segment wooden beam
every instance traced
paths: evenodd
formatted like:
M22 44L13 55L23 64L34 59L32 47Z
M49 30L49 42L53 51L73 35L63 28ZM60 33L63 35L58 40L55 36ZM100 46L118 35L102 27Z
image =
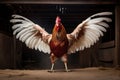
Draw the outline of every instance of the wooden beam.
M108 1L100 0L102 1L98 0L99 1L95 0L90 1L92 0L70 0L72 1L64 0L4 0L0 2L0 3L4 3L17 4L117 4L117 0L112 0Z
M117 5L115 9L115 22L116 20L115 25L116 25L115 30L115 48L114 61L114 66L116 67L120 66L120 5Z

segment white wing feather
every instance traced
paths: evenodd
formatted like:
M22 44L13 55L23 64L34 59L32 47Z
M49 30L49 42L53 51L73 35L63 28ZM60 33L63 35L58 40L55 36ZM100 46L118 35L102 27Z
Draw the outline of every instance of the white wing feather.
M84 21L78 25L72 33L68 34L67 35L69 42L70 45L68 50L68 54L73 53L77 52L75 51L84 50L86 48L92 47L90 46L92 45L98 41L100 36L103 36L103 32L106 32L106 28L110 27L109 26L106 22L110 22L112 21L111 18L107 17L108 16L113 14L110 12L100 12L102 13L98 13L93 15L89 17Z
M43 51L45 53L50 53L50 48L48 44L49 44L49 43L48 39L49 41L51 37L51 34L47 33L43 28L38 25L34 23L30 20L22 16L18 15L12 15L13 19L10 20L11 23L14 23L13 27L12 25L13 33L15 36L16 34L16 38L23 42L25 42L25 43L28 47L36 50ZM37 30L36 28L37 25ZM48 38L45 38L46 37ZM45 39L47 40L44 40Z

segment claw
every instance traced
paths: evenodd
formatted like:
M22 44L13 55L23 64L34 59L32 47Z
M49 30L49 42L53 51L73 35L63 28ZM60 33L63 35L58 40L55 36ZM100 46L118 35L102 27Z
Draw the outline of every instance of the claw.
M50 72L54 72L53 68L54 70L54 63L52 63L51 69L47 71Z

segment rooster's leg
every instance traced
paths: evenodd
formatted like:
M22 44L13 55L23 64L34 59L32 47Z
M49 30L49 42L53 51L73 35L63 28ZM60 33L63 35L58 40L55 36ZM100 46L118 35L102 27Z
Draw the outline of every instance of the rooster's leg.
M54 70L53 71L54 67L54 63L52 63L51 70L52 73Z
M67 55L65 53L62 57L62 61L64 62L65 69L67 73L68 72L71 70L68 70L67 61Z
M64 61L65 68L67 73L69 71L67 65L66 61L65 63Z
M50 57L52 65L51 68L50 72L54 72L54 64L56 60L56 58L53 53L52 53Z

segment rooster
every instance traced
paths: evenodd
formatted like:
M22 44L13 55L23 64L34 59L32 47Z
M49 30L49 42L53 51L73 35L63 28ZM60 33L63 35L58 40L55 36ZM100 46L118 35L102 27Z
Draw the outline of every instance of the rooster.
M13 35L16 35L16 38L25 43L29 48L41 51L45 53L51 54L50 55L51 63L52 65L50 71L54 72L54 66L55 62L59 57L64 62L65 70L68 71L69 71L67 65L68 60L67 57L68 54L74 53L77 51L84 50L85 48L89 48L93 45L98 41L100 36L103 36L103 32L106 32L106 28L110 27L109 26L107 23L113 21L108 16L113 14L110 12L102 12L93 15L89 17L77 26L71 33L67 34L66 30L65 29L59 16L56 17L55 24L53 29L52 34L50 34L46 31L40 26L34 23L30 20L22 16L18 15L12 15L13 18L9 21L12 23L14 23L14 25L12 27L13 31Z

